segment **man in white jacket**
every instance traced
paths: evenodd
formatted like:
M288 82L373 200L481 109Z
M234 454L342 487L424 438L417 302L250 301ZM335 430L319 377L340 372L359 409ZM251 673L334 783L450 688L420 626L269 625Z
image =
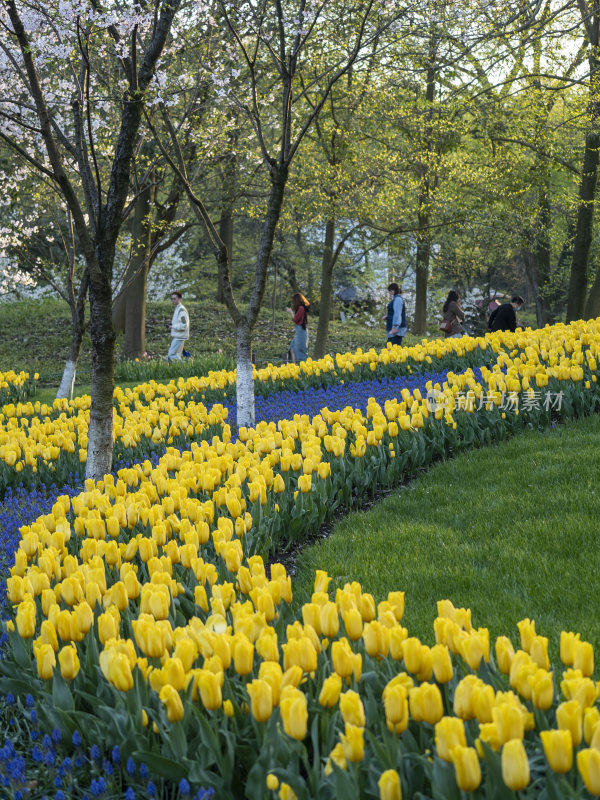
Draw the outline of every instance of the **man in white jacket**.
M182 302L182 296L180 292L174 291L170 297L174 306L174 311L171 323L171 335L172 339L167 358L169 362L181 359L185 341L189 338L189 316L187 311Z

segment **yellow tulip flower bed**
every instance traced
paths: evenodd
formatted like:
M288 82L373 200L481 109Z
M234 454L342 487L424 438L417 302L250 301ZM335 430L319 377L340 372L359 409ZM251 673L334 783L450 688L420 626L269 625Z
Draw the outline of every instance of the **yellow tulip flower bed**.
M470 612L442 600L433 627L436 646L425 646L403 627L404 593L398 590L379 602L354 582L330 595L328 575L317 572L312 600L295 613L291 580L282 564L265 565L263 556L318 526L338 504L350 505L375 487L389 485L439 454L500 439L524 424L544 426L553 418L597 410L600 397L596 381L600 322L490 337L487 344L499 355L494 369L483 370L484 386L468 370L438 387L434 409L418 390L383 404L370 403L365 414L350 408L241 429L235 442L225 421L214 416L222 435L192 443L186 452L170 447L155 467L149 459L92 483L76 497L60 496L49 514L21 529L21 540L6 587L13 618L7 622L8 644L0 668L2 692L33 693L47 729L60 728L68 740L76 728L94 744L120 737L123 756L143 761L168 778L214 788L222 798L407 797L459 797L459 790L491 797L512 797L513 790L558 797L600 794L600 731L592 645L571 632L561 635L562 675L548 664L548 642L528 619L519 623L520 648L503 636L491 648L487 629L473 627ZM516 392L529 399L542 388L562 394L560 409L532 403L503 411L503 397ZM164 426L172 413L193 419L167 394ZM458 402L469 392L473 403Z
M37 381L39 377L37 373L31 378L29 373L25 372L21 372L17 373L12 370L5 372L0 372L0 406L13 402L23 401L32 395L35 391Z
M474 390L478 404L483 392L528 390L531 382L538 389L546 378L569 379L571 365L577 374L585 354L586 366L597 357L596 322L569 326L557 325L543 330L489 335L484 338L438 339L407 348L389 347L379 352L361 350L318 360L255 370L255 390L261 394L291 385L298 387L323 385L340 380L379 379L424 368L433 369L450 366L460 372L487 360L486 375L487 385L467 387ZM188 442L218 435L227 419L227 410L218 401L224 399L235 383L235 371L221 370L200 378L179 379L163 384L152 381L132 389L115 389L114 452L115 463L140 461L169 444L184 448ZM4 405L0 411L0 495L9 487L21 483L32 486L55 483L60 485L82 474L86 458L90 397L85 395L72 401L56 400L52 405L19 401ZM450 378L443 392L456 394L466 387L464 383ZM27 376L23 373L12 378L14 385L24 386ZM509 367L511 373L506 381L500 371Z

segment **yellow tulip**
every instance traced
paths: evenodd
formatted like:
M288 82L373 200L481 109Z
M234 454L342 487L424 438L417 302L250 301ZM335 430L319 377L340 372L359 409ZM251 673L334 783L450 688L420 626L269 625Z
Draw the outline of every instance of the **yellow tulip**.
M388 684L385 688L383 693L384 709L386 717L386 722L388 729L397 734L401 734L408 726L409 718L408 695L407 687L399 683L395 684Z
M247 684L247 689L251 702L251 713L258 722L265 722L270 718L273 710L273 696L271 687L268 682L263 679L257 679Z
M441 693L437 685L425 683L410 690L409 695L410 711L411 715L417 722L424 721L432 725L439 721L443 715L443 706Z
M362 760L364 756L364 728L347 723L345 726L345 733L340 736L345 759L352 763L358 762Z
M450 754L452 762L454 765L457 784L460 789L467 792L473 791L478 788L481 782L481 770L477 753L474 748L458 746L453 748Z
M47 643L41 643L35 652L38 673L39 677L45 680L50 680L53 676L54 668L56 665L56 659L53 647Z
M165 684L161 689L158 697L165 707L169 722L174 723L182 719L184 715L184 710L182 701L178 691L174 687L169 684Z
M590 793L596 796L600 796L600 751L594 748L589 749L584 749L577 753L577 766L587 789Z
M443 760L450 763L452 760L450 753L454 747L466 747L466 738L465 734L464 721L457 717L452 717L446 716L436 723L435 728L435 743L438 756Z
M130 662L125 654L109 647L101 652L99 658L99 662L101 669L107 680L119 690L125 692L130 690L133 686L133 679Z
M347 691L341 695L339 699L341 715L345 723L349 723L353 725L364 727L366 723L363 703L358 693L354 691Z
M64 679L69 681L74 679L80 670L80 663L75 645L64 645L58 654L58 657L61 674Z
M26 597L19 605L17 609L16 620L17 631L22 638L31 638L35 635L36 629L36 607L35 603L31 597Z
M301 741L306 737L308 716L306 696L299 690L291 686L287 686L281 691L280 708L281 716L285 733L291 737Z
M501 763L503 780L507 787L515 791L519 791L525 788L529 784L530 776L530 769L527 755L521 739L512 739L505 743L502 749Z
M339 699L342 686L342 681L340 675L334 673L323 681L322 687L319 696L319 704L325 707L331 707L335 706Z
M562 730L569 730L571 734L573 746L577 747L581 742L583 730L583 715L581 705L575 700L560 703L556 710L557 727Z
M502 744L513 739L523 739L524 733L524 721L522 711L518 705L510 703L501 703L492 709L493 722L495 723L499 739Z
M541 731L540 736L546 757L551 768L558 773L566 773L571 769L573 758L573 742L570 730L547 730Z
M380 800L402 800L402 790L399 776L396 770L389 769L382 773L378 781L379 794Z
M233 652L234 664L234 668L238 675L244 675L248 674L252 671L253 667L254 647L252 643L244 634L236 634Z
M531 699L535 707L543 710L547 710L552 706L554 696L553 675L545 670L539 669L529 679L531 687Z
M437 644L430 650L434 673L436 682L442 684L447 683L452 680L453 674L453 669L452 662L449 650L445 645Z

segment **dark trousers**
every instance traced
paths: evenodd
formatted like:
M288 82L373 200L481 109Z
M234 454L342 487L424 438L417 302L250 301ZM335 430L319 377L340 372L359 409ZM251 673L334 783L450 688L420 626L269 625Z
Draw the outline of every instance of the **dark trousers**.
M403 336L397 335L393 335L395 336L388 337L387 341L389 342L393 345L400 345L402 344Z

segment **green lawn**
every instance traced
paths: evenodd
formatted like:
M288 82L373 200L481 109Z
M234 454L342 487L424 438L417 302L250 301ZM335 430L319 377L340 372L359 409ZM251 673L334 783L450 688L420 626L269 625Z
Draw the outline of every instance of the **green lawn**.
M580 631L583 637L600 646L600 528L598 512L600 507L600 420L597 416L568 423L546 433L527 432L502 445L468 453L436 465L421 477L396 491L369 511L350 514L336 526L331 536L299 554L295 601L304 601L311 591L315 568L326 569L333 578L331 589L356 579L380 601L393 589L406 590L405 624L410 633L431 644L437 599L449 598L457 606L471 607L474 625L489 627L493 637L503 633L516 640L516 622L527 616L535 618L538 632L550 637L554 656L561 629Z

